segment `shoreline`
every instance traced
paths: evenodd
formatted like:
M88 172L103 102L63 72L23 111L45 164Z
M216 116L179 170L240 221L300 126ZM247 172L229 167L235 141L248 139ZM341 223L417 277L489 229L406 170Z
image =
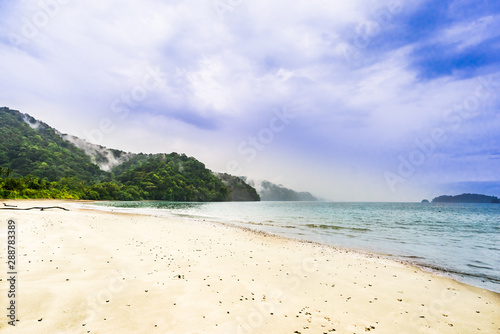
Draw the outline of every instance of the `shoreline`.
M472 276L465 273L453 271L445 268L431 265L424 262L420 262L415 259L410 259L413 257L407 257L378 252L367 249L344 247L305 239L301 239L297 237L280 235L271 232L255 230L251 228L230 223L223 222L212 220L211 223L224 225L229 227L243 230L249 233L252 233L264 235L274 238L289 240L301 243L327 247L334 250L347 252L370 258L374 258L394 262L413 267L425 273L452 280L458 283L470 286L500 295L500 291L496 291L459 280L460 276L465 277ZM481 276L473 276L477 278L484 278Z
M119 210L127 209L134 210L133 208L126 208L106 206L99 206L87 208L77 205L83 203L90 204L110 201L79 200L27 199L25 200L9 200L7 201L36 202L44 201L48 202L59 201L75 205L74 208L80 210L84 210L106 212L118 214L149 216L165 218L184 218L188 219L208 221L215 224L220 224L232 228L241 229L250 233L263 234L272 237L313 244L329 247L333 249L360 254L364 256L384 259L411 266L426 273L453 280L459 283L468 285L495 293L500 295L500 291L495 291L485 287L476 285L462 278L466 277L485 278L481 276L475 276L465 273L456 271L421 261L410 256L395 255L376 251L366 248L358 248L335 245L324 242L304 239L295 236L283 235L275 233L251 228L227 221L218 221L216 217L208 217L185 214L172 213L168 216L158 215L153 214L155 209L148 213L132 212L124 212ZM490 282L496 280L486 277ZM158 202L165 202L163 201L155 201Z
M0 211L1 221L14 217L20 221L20 302L19 328L6 327L6 318L0 320L0 333L12 333L24 327L24 332L50 333L111 332L120 331L146 333L157 331L161 333L295 333L351 332L412 333L500 332L500 294L463 283L424 270L408 262L387 258L380 254L347 249L258 231L222 222L210 222L192 218L158 217L128 213L119 213L76 208L79 201L46 200L10 201L17 205L37 203L67 206L71 212L46 211L40 212ZM5 278L1 283L0 295L6 294ZM5 250L5 238L1 238L0 249Z
M249 223L242 221L238 223L227 221L219 221L217 217L205 216L201 216L186 214L170 213L169 217L207 220L211 222L245 230L250 232L267 234L275 237L328 246L336 249L359 253L369 256L375 256L415 267L422 271L446 278L465 284L500 294L500 287L496 291L484 286L477 285L478 281L474 282L474 279L485 279L492 284L496 283L500 285L500 283L497 278L480 276L458 271L434 264L429 259L416 257L412 256L396 255L363 247L355 247L341 246L326 242L319 241L315 241L305 238L301 238L297 236L275 233L241 225L240 224L249 225ZM89 210L94 209L105 212L122 212L128 214L152 215L157 216L152 213L158 209L146 209L152 212L134 212L135 208L104 206L97 205ZM265 224L251 222L252 226L260 226ZM99 203L100 201L84 201L90 203ZM124 212L121 210L129 210L133 212ZM156 217L164 217L161 214ZM155 201L157 202L165 202L163 201ZM154 201L147 201L148 202L156 202ZM168 209L163 210L168 212Z
M411 266L428 273L456 281L460 283L468 285L495 293L500 294L500 291L496 291L461 280L460 278L472 276L478 278L485 278L481 276L475 276L465 273L456 271L421 261L419 259L425 260L425 258L420 258L412 256L395 255L360 247L359 248L335 245L325 242L309 240L294 236L280 234L251 228L227 221L220 221L215 217L195 216L197 215L171 213L169 216L157 215L153 213L155 209L148 213L116 211L112 209L123 210L123 208L107 206L85 207L78 206L83 203L90 204L110 201L81 200L63 199L64 200L50 199L26 199L4 200L0 199L0 203L7 201L24 203L25 202L41 203L46 202L48 203L59 202L71 204L73 209L82 210L106 212L117 214L148 216L163 218L182 218L203 221L208 221L212 223L243 230L252 233L261 234L277 238L281 238L294 241L319 245L329 247L333 249L346 251L356 253L370 257L371 256L392 261ZM497 281L491 278L486 278L493 281ZM134 211L131 207L129 211ZM155 201L158 202L165 202L163 201Z

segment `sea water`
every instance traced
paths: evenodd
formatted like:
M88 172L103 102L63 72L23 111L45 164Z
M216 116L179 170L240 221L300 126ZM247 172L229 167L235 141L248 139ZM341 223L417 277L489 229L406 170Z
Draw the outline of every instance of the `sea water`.
M147 201L143 202L102 202L98 204L115 208L112 210L163 215L176 215L196 217L207 220L216 220L284 236L323 243L335 246L373 252L408 261L427 269L436 271L463 282L500 293L500 204L358 203L298 202L240 202L218 203L190 203Z

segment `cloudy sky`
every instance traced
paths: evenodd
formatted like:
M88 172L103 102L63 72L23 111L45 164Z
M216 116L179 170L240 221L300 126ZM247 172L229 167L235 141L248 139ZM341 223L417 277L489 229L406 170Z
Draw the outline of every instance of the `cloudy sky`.
M491 0L390 1L350 0L200 0L180 1L52 0L30 1L0 0L0 104L28 113L63 132L79 136L94 143L133 152L183 152L204 162L210 169L267 180L336 201L416 201L445 193L480 192L500 196L500 2Z

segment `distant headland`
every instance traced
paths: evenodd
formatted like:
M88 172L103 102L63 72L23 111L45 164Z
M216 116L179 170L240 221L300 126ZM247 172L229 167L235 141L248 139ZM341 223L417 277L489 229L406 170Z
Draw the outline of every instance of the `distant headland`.
M432 203L500 203L500 201L498 197L479 194L470 194L466 193L461 195L451 196L445 195L437 197L432 200Z

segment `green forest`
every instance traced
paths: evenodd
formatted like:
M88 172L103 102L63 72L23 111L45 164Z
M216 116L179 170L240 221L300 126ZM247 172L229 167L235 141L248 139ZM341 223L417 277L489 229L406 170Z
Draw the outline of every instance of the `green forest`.
M177 153L163 154L136 154L128 161L106 172L100 169L83 150L62 139L56 130L43 123L39 123L29 116L8 108L0 108L0 198L9 199L31 198L44 199L129 200L156 200L204 202L209 201L229 201L233 199L230 187L222 182L213 172L206 168L204 164L192 157ZM259 200L257 193L249 200Z

